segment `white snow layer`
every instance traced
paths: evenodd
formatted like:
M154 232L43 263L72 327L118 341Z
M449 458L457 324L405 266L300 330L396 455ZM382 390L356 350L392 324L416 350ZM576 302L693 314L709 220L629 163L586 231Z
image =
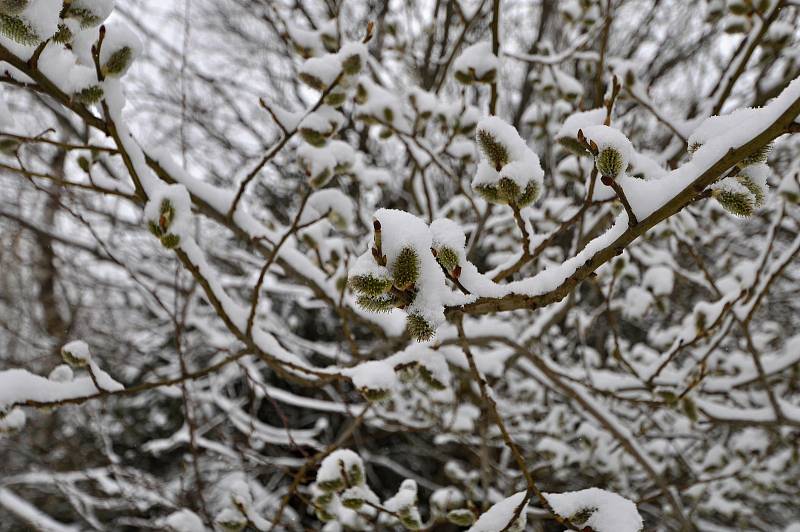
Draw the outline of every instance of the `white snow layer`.
M499 69L499 59L493 54L491 42L483 41L472 45L466 48L456 59L453 64L454 70L466 73L474 72L475 77L480 79L491 71Z
M584 512L591 512L587 520L576 524L590 527L597 532L640 532L643 527L643 522L634 503L618 494L597 488L590 488L582 490L557 494L547 493L543 494L554 512L558 515L572 520L576 514Z
M479 517L479 518L467 532L499 532L505 528L511 521L518 507L525 501L526 495L526 491L521 491L495 504ZM518 530L523 530L527 515L523 507L518 518L522 521Z

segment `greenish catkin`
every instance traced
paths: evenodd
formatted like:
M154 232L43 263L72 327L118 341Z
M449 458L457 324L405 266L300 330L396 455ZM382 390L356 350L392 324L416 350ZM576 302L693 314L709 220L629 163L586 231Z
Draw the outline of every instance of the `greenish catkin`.
M721 189L717 189L711 194L726 211L734 215L742 217L748 217L752 215L754 211L755 205L754 197L749 191L745 192L734 192Z
M413 286L416 282L419 276L419 268L420 270L419 258L416 251L411 247L403 247L399 253L393 265L392 274L394 281L394 285L401 290L405 290Z
M508 149L489 132L481 129L477 133L476 137L480 148L485 157L492 165L498 171L510 161L510 155Z
M19 17L11 15L0 14L0 34L4 35L19 44L31 46L40 43L42 39L38 36L34 30Z

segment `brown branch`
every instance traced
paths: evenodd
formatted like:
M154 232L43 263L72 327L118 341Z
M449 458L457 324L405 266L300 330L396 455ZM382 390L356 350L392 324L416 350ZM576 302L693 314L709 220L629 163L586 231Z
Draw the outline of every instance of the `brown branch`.
M675 214L693 202L695 198L733 166L783 133L800 113L800 98L798 98L769 126L749 141L737 148L731 148L713 164L661 207L634 226L629 228L617 238L598 251L579 267L557 287L539 295L512 294L501 297L483 297L472 303L457 307L446 308L446 313L451 316L461 312L469 314L481 314L527 308L534 309L559 301L565 297L581 282L587 278L598 268L620 253L632 242L662 221Z

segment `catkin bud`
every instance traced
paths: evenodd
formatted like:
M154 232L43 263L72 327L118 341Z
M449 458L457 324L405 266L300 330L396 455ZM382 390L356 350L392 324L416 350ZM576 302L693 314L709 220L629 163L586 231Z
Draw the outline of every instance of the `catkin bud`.
M510 156L508 148L499 141L487 130L483 129L479 129L476 136L479 147L486 158L491 164L498 171L509 162Z
M87 105L94 104L101 100L104 95L104 91L100 85L92 85L81 90L73 95L73 100L82 104Z
M117 77L124 73L133 61L134 57L134 52L132 48L128 46L125 46L114 52L102 66L101 71L104 76L111 77Z
M748 189L739 190L725 189L720 188L713 190L712 195L725 210L734 215L744 217L748 217L753 214L755 207L755 199Z
M371 388L363 387L359 389L359 390L366 399L370 402L381 402L391 398L391 391L387 389L381 388Z
M7 155L13 155L20 146L20 142L16 139L10 137L0 136L0 153Z
M497 187L499 197L504 200L504 203L510 203L515 202L516 198L520 195L520 187L516 182L509 178L504 177L499 180Z
M344 480L340 477L336 478L322 481L317 483L317 487L324 492L332 493L341 490L344 486Z
M62 23L58 25L57 31L50 40L59 44L68 44L73 40L74 36L71 29Z
M341 496L342 505L353 510L359 510L363 506L365 502L363 494L363 490L357 487L353 487L345 491Z
M765 199L765 191L748 176L746 175L736 175L736 180L744 186L753 196L753 204L755 208L759 208L763 206Z
M65 18L72 18L78 21L82 29L90 28L98 25L103 22L104 19L100 17L90 10L85 8L72 5L66 9Z
M502 203L497 187L491 184L480 184L473 187L475 191L483 198L488 202L493 203Z
M687 417L692 421L697 421L699 416L698 415L696 404L690 397L684 397L681 403L682 408Z
M356 300L357 304L365 310L378 313L385 312L389 312L398 306L398 302L394 295L390 294L385 294L378 296L370 296L364 295L358 296Z
M419 276L419 268L420 270L419 258L415 250L411 247L404 247L400 252L395 260L392 271L395 286L402 291L412 287L416 282Z
M735 15L747 15L750 11L751 7L750 3L742 0L732 0L728 2L728 8L731 13Z
M62 359L73 368L80 368L85 367L89 364L91 357L88 346L83 341L75 341L67 344L62 347L61 350Z
M447 520L452 523L458 526L464 527L471 526L475 520L475 516L473 512L468 509L464 508L462 509L456 509L452 510L447 513Z
M581 143L574 137L567 136L557 138L557 142L562 145L565 149L578 156L588 155L589 153L585 146Z
M737 166L740 168L744 168L756 164L765 163L772 148L772 144L768 143L758 149L753 153L738 163Z
M42 40L38 34L21 18L17 16L4 14L0 13L0 34L4 35L17 43L30 46L39 44Z
M168 249L173 249L179 246L180 242L180 236L175 234L169 233L160 237L160 240L163 246Z
M5 15L17 15L23 12L29 3L29 0L0 0L0 14Z
M152 220L148 221L148 228L151 233L158 238L159 238L163 235L163 231L158 223Z
M404 527L409 530L422 530L422 525L417 515L413 514L401 514L400 519L401 522Z
M227 508L218 515L215 520L215 524L225 532L241 532L247 525L248 519L238 511L231 508Z
M516 198L516 205L521 208L527 206L531 204L537 200L540 194L540 188L537 182L530 182L526 187L522 193Z
M459 69L455 70L454 75L455 79L459 82L466 85L474 83L483 83L488 84L492 83L496 80L497 70L493 68L488 70L482 75L478 76L474 68L468 68L464 69Z
M338 86L331 90L325 98L325 104L335 108L339 108L345 103L347 96L347 92L345 88Z
M362 67L362 63L361 56L355 53L342 60L342 71L346 74L351 76L356 75L361 71Z
M315 189L318 189L323 187L332 179L333 175L329 168L325 168L324 170L315 175L310 177L309 182L310 186Z
M327 136L317 130L305 127L300 127L298 130L300 134L304 141L313 146L319 148L325 146L327 142Z
M353 463L347 471L349 481L351 485L362 485L364 482L364 473L361 467L358 463Z
M423 365L420 365L419 370L419 374L422 380L432 389L437 391L441 391L446 389L446 385L436 378L432 372L428 368Z
M420 342L429 340L434 337L435 331L434 326L427 320L419 314L409 314L407 317L407 329L411 337Z
M436 252L436 260L444 267L447 272L452 272L459 264L459 256L457 252L448 246L441 246Z
M620 175L626 169L623 168L624 162L624 157L618 150L612 147L607 147L600 151L596 158L595 162L597 169L602 175L614 178Z
M334 520L335 516L326 509L322 508L315 508L315 514L318 519L322 522L328 522Z
M389 292L392 286L392 280L386 277L378 276L370 274L354 275L349 280L349 285L352 290L366 296L375 297L381 296Z
M313 502L315 506L319 506L324 507L328 506L333 500L333 492L325 492L327 493L322 493L314 498Z

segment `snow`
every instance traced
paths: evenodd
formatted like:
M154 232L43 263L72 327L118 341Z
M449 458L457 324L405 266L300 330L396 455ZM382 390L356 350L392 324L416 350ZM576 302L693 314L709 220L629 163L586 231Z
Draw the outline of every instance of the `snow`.
M367 47L363 42L351 41L344 44L337 53L336 55L343 66L353 61L352 57L358 57L359 70L363 69L363 66L366 65L368 57L368 52ZM352 73L359 73L357 71Z
M487 160L481 160L478 165L475 177L472 182L473 187L484 185L496 185L500 179L499 173Z
M501 167L499 171L491 166L487 160L490 156L479 142L480 147L484 157L472 182L472 186L495 185L503 178L512 179L523 191L529 183L536 183L541 187L544 174L537 155L528 147L515 128L498 117L486 117L478 123L476 135L480 138L482 134L488 135L507 150L509 161Z
M61 348L61 352L70 358L79 362L84 365L91 361L91 355L89 347L87 343L81 340L75 340L66 344Z
M513 293L534 296L545 293L558 287L582 265L598 252L608 246L624 233L628 226L627 214L622 212L617 217L612 227L604 233L592 240L576 255L560 264L549 267L532 277L511 283L501 287L500 293Z
M631 171L631 175L643 174L645 180L659 179L665 176L667 172L658 161L647 155L639 152L634 152L631 157L630 161Z
M341 371L342 374L351 378L354 386L359 389L393 391L399 388L399 380L392 365L385 361L374 360L362 363L352 368L347 368Z
M566 119L556 134L556 139L568 138L575 139L579 130L588 128L592 126L602 125L605 119L606 114L606 110L601 108L578 112L571 115Z
M355 206L353 200L339 189L325 189L315 191L309 196L307 204L314 212L313 218L328 213L328 218L335 222L334 225L343 229L352 226L355 220Z
M269 110L274 119L276 120L281 128L287 131L295 130L304 116L304 113L300 111L291 111L286 109L266 98L263 98L264 104Z
M37 530L49 532L76 532L81 529L75 526L63 524L55 520L24 499L18 496L8 489L4 487L0 487L0 505L10 512L31 525Z
M463 50L453 63L453 69L477 80L482 79L493 70L497 72L500 66L499 59L492 52L492 46L490 42L484 41L472 45Z
M99 28L91 28L73 33L73 38L71 43L72 51L77 58L79 64L94 69L94 63L92 55L92 47L97 41L99 37Z
M300 69L299 74L305 79L312 80L311 86L319 90L323 90L331 86L337 78L342 73L342 66L340 58L334 54L326 54L325 56L319 57L312 57L306 60Z
M502 532L512 519L517 509L526 500L527 492L521 491L501 501L496 503L485 512L479 518L467 532ZM525 509L523 508L518 518L517 524L508 530L516 530L521 531L525 529L525 524L527 516Z
M396 494L392 497L386 500L383 505L388 511L399 513L410 508L414 507L417 501L417 492L418 490L416 482L412 479L405 479L401 484Z
M328 146L316 147L309 144L304 144L297 149L297 156L300 163L311 178L315 180L321 179L320 176L333 175L337 162L336 158L332 150Z
M299 129L308 129L327 136L333 135L341 127L345 120L344 116L332 107L326 105L322 105L314 112L308 114L301 120L298 126Z
M182 240L191 237L191 199L188 190L184 185L178 184L167 185L165 184L159 184L155 189L150 191L150 197L144 209L144 221L158 224L161 216L161 205L164 200L168 200L174 209L175 213L170 224L165 228L166 232L180 236Z
M443 302L447 289L444 275L430 251L432 244L432 235L427 225L419 218L403 211L388 209L380 209L374 213L374 218L380 222L382 234L382 252L387 258L389 266L393 264L402 250L407 247L414 248L420 260L419 277L416 283L418 291L413 303L407 309L408 313L419 314L435 327L444 322L444 311Z
M75 13L78 10L84 10L90 13L95 19L92 25L98 25L108 18L115 6L115 0L72 0L72 1L68 15Z
M327 146L333 155L336 161L336 168L337 172L344 172L351 171L355 163L355 150L346 142L338 139L329 141Z
M358 454L348 449L340 449L333 452L321 461L316 477L316 482L319 483L331 481L335 481L341 478L341 468L340 461L343 465L345 470L349 474L352 468L356 467L363 473L364 467L363 461ZM363 484L363 474L362 475L362 482L356 484Z
M38 64L40 71L58 86L64 93L73 94L98 83L95 70L91 67L77 64L77 58L61 44L49 42L41 53Z
M574 77L566 73L556 66L551 66L544 69L540 77L538 78L543 88L555 88L561 94L571 99L579 97L583 94L584 90L582 84Z
M48 376L48 379L55 382L68 382L72 381L74 377L74 373L72 369L68 364L62 364L57 366L52 370Z
M58 29L59 16L62 6L62 0L30 0L29 4L19 16L34 32L42 41L52 36Z
M512 161L504 166L499 173L499 179L507 178L513 181L522 188L533 182L541 185L542 180L544 173L540 165L538 155L529 150L525 154L522 159Z
M772 175L772 172L768 165L764 163L759 163L755 164L749 165L739 170L739 175L747 177L757 186L766 192L767 188L767 180L770 175Z
M563 517L574 519L575 515L583 511L592 511L587 521L576 524L590 527L597 532L640 532L643 528L643 522L634 503L618 494L597 488L589 488L583 490L558 494L548 493L543 494L555 513Z
M26 416L24 412L21 408L15 407L6 413L0 410L0 434L5 433L11 433L20 431L24 427L26 420Z
M430 228L432 235L432 243L435 248L447 247L457 252L462 257L465 250L465 244L466 238L463 230L455 221L445 218L438 218L431 223Z
M587 139L596 143L600 154L607 149L613 149L621 155L622 159L622 168L620 172L624 173L633 155L634 151L633 147L630 141L622 132L615 128L603 125L595 125L586 127L583 132Z
M142 43L138 36L132 31L128 25L123 22L116 20L105 24L106 32L100 51L99 62L105 67L114 54L121 51L126 48L130 49L131 55L130 59L124 66L121 71L115 71L106 73L107 76L114 77L121 77L127 72L131 65L142 52Z
M319 32L303 28L291 23L287 23L286 28L289 36L291 40L306 51L311 53L311 55L321 55L325 51L320 37Z
M477 157L477 151L474 142L464 139L455 139L446 149L447 154L457 159L475 160Z
M28 402L45 403L51 403L93 396L100 392L90 377L79 377L67 382L56 382L21 369L0 370L0 409L17 404L24 404ZM123 389L122 385L110 379L106 373L101 370L97 374L97 368L90 367L95 374L101 388L107 391L118 391Z
M435 95L420 88L414 85L408 93L409 102L418 114L422 116L430 116L435 112L439 105L438 99Z
M446 486L448 487L437 489L431 494L430 499L431 506L438 511L443 512L449 509L458 508L464 504L465 501L463 492L454 486Z
M357 206L341 189L333 188L315 191L309 198L303 220L307 221L331 211L335 214L314 226L316 239L319 234L321 263L335 250L345 259L355 247L368 250L355 262L342 260L334 270L329 264L319 267L303 242L290 238L277 257L276 269L268 274L268 289L284 297L297 297L291 302L310 315L321 312L328 305L327 297L346 306L353 306L353 298L347 293L341 300L335 286L347 269L376 272L389 277L393 258L403 246L413 247L420 259L419 297L410 308L381 315L369 315L387 334L388 338L377 337L357 353L339 349L339 342L312 342L300 327L303 318L292 315L287 318L292 331L276 338L261 326L277 331L284 325L282 317L270 312L264 322L256 322L252 335L254 343L266 352L248 355L256 373L261 373L263 358L295 362L307 367L306 357L325 357L334 362L320 372L348 376L356 387L395 388L399 386L394 368L403 363L423 365L436 379L448 384L451 379L449 363L462 371L465 363L463 354L455 346L453 326L441 324L436 343L414 343L405 348L402 327L406 312L428 312L433 321L440 319L442 310L456 301L465 301L480 297L502 297L508 294L538 295L553 290L602 249L607 249L628 227L626 213L617 216L613 226L570 260L562 260L583 244L579 234L570 245L568 235L529 264L519 275L534 271L529 278L503 285L496 284L466 260L465 233L473 235L482 210L487 213L485 239L476 246L477 264L494 266L501 261L513 263L519 256L512 217L507 209L496 209L492 214L481 199L471 207L460 193L450 197L434 197L430 217L449 216L453 219L438 218L428 226L423 220L409 213L381 210L374 214L383 224L383 251L390 259L389 268L377 265L369 252L370 235L363 234L375 205L411 205L414 198L407 193L421 192L421 188L405 189L402 182L406 177L398 170L406 165L407 151L433 171L425 175L438 195L452 194L453 189L434 163L444 154L447 163L453 163L455 175L473 171L472 161L452 161L448 156L477 159L474 142L463 139L460 127L479 117L478 110L459 101L440 102L437 97L416 87L408 89L406 75L395 76L394 66L385 69L376 59L366 57L366 47L358 43L347 43L348 53L361 54L362 61L370 60L369 79L364 78L361 83L367 87L368 98L358 107L358 112L370 111L381 121L398 125L411 116L420 127L413 131L423 145L404 150L396 139L384 143L381 153L372 153L373 138L363 137L370 153L356 155L352 147L343 140L326 139L324 148L316 148L291 142L274 164L281 170L295 171L297 159L318 171L343 174L351 171L363 187L347 178L340 181L358 192ZM647 427L635 421L640 398L649 394L635 375L620 375L616 364L600 369L602 356L591 347L572 352L569 337L590 334L598 315L587 315L584 308L569 309L581 299L566 298L563 306L553 305L532 315L520 312L497 319L481 321L466 317L467 336L475 339L475 358L481 373L502 378L498 387L498 408L514 419L513 430L521 441L555 453L558 460L585 460L588 454L601 470L637 472L630 479L637 481L629 486L622 480L617 484L634 493L643 476L630 456L625 455L626 443L635 441ZM138 147L121 116L125 101L119 80L112 80L103 86L108 91L109 114L120 132L122 147L130 152L136 172L141 174L144 189L150 201L145 208L145 218L157 219L159 199L173 194L177 219L184 215L188 218L174 222L179 229L184 223L195 228L190 217L194 206L200 213L213 209L212 218L222 223L201 224L199 228L215 227L211 233L203 232L203 240L195 242L191 237L192 231L184 231L187 257L208 280L208 299L218 299L237 329L242 329L249 308L240 301L246 300L251 278L225 266L222 273L211 267L223 258L242 268L263 262L261 255L268 246L259 240L281 235L286 229L258 204L256 196L248 196L231 219L222 219L233 198L231 189L213 186L209 182L231 183L236 181L236 174L221 176L209 169L206 176L191 177L163 154L153 158L180 182L166 194L159 179L146 165L153 164ZM551 430L556 423L526 419L525 408L537 403L544 393L547 379L539 375L529 379L505 368L513 354L503 347L491 346L477 338L482 335L500 335L541 348L543 360L567 366L556 369L578 388L586 381L587 392L576 396L588 401L597 389L619 394L623 401L599 398L594 405L620 417L609 417L613 428L593 426L594 420L582 423L581 433L593 444L590 452L583 448L584 441L569 447L552 435L532 442L530 434L553 434L541 431L546 424ZM668 159L672 165L671 153L645 155L635 152L628 141L631 174L645 174L646 181L620 176L618 181L628 193L637 214L652 212L695 181L699 175L737 142L740 129L748 129L752 133L787 100L783 96L765 108L743 116L741 121L728 119L722 128L713 120L697 129L695 140L703 138L690 162L672 173L664 169ZM684 212L686 223L675 221L675 227L662 227L630 249L632 265L623 272L624 282L618 287L611 304L624 312L642 315L654 296L663 297L674 293L676 274L680 276L681 295L686 287L704 281L696 271L687 271L675 261L669 232L689 227L699 236L699 242L704 240L702 217L706 204L698 203L691 209L695 214ZM691 394L716 394L713 401L698 401L700 409L709 417L775 420L778 416L765 405L764 395L753 382L760 374L742 351L742 346L727 342L708 362L709 373ZM0 373L0 397L10 413L0 421L0 427L18 423L24 412L14 404L38 401L37 397L54 398L86 397L106 389L122 389L87 356L88 370L73 370L63 365L56 368L45 379L18 369L16 374ZM323 431L317 430L306 440L302 431L252 422L238 398L217 400L216 394L232 394L228 379L215 376L199 381L192 396L210 412L220 410L221 414L212 419L223 419L244 436L250 431L257 445L274 441L288 450L295 444L315 449L324 449ZM427 402L432 403L431 413L440 419L419 421L423 431L427 422L445 429L433 435L438 443L448 438L471 445L480 444L475 436L481 412L473 405L458 402L459 389L449 390L453 408L447 410L434 394L419 394L416 387L409 386L392 404L391 417L397 416L399 424L406 422L415 408L427 415ZM639 345L629 345L624 337L620 348L631 353L635 370L660 361L660 350L675 339L696 338L695 321L702 314L707 321L720 316L731 299L718 302L700 303L694 313L681 324L679 312L684 305L673 301L669 307L674 325L659 323L661 317L636 325L642 327ZM475 182L495 183L505 177L521 184L543 179L538 158L514 129L509 130L488 120L489 127L508 142L515 158L497 170L486 160L480 162ZM579 178L567 188L569 199L561 194L566 176L556 175L547 183L555 185L542 208L522 211L533 234L534 245L541 241L574 211L586 189ZM66 92L71 93L96 81L91 63L77 63L67 48L50 43L39 59L39 67ZM687 429L688 422L673 421L670 413L649 418L656 430L674 434L674 440L647 442L643 447L656 458L651 464L658 473L667 469L677 452L691 460L693 450L681 435L685 432L704 429L698 426ZM330 400L304 398L298 388L290 393L277 387L255 387L252 392L261 399L268 397L305 409L352 415L367 406L342 401L335 386L319 389L315 397L332 396ZM763 350L762 364L771 380L777 380L777 373L796 366L800 352L795 342L787 342L783 350L776 352L774 346L783 340L780 331L754 329L754 340L759 350ZM716 280L726 294L763 282L758 260L750 260L755 254L743 254L731 263L721 262L725 275ZM329 135L340 127L344 119L338 111L324 106L303 119L304 113L277 112L280 124L302 127ZM431 248L449 247L457 252L461 269L459 280L473 295L466 297L448 288L448 282L429 252ZM689 346L657 380L657 389L677 389L689 370L703 355ZM567 118L561 129L570 129L585 119L583 127L590 132L590 138L605 140L616 146L620 138L611 138L613 129L599 125L606 111L597 109ZM220 351L214 362L230 352L231 342L237 343L238 330L233 335L222 332L218 322L212 325L194 316L189 333L211 335L213 345L208 348ZM586 236L602 229L619 209L617 203L593 206L584 226ZM737 449L763 452L764 431L734 432L731 440ZM584 177L593 162L588 158L567 157L559 168ZM222 443L213 442L211 434L198 435L198 446L236 459L236 455ZM753 165L740 171L760 186L766 185L770 170L764 165ZM566 416L564 403L575 398L545 398L554 418ZM620 123L637 132L646 125L637 112L620 117ZM230 258L219 240L232 228L241 245L232 246ZM489 432L497 451L500 466L504 467L509 455L502 448L496 430L492 427ZM795 171L787 170L781 190L800 192ZM322 52L329 43L321 43L321 31L309 32L301 37ZM542 70L543 82L558 85L561 70L546 68ZM393 419L379 420L373 407L364 423L392 428ZM331 238L330 224L336 218L349 227L346 233ZM281 467L293 467L300 457L266 457ZM359 343L371 336L371 331L356 319L355 334ZM530 393L532 397L521 405L507 399L507 394ZM482 103L487 91L480 88L480 94L467 89L466 99ZM781 401L786 410L784 422L797 415L798 407ZM446 122L425 125L424 115L447 116ZM598 270L597 286L605 286L611 268ZM162 292L165 273L156 270L156 277L148 276ZM177 386L155 392L170 398L179 397ZM794 232L793 218L786 216L780 231ZM352 512L342 512L342 523L360 519ZM342 136L352 143L357 135L349 126ZM547 167L552 168L560 155L548 153ZM401 488L398 497L411 502L410 490ZM351 91L354 81L342 77L343 90ZM189 432L182 432L180 441L176 438L177 445L185 447ZM502 511L501 502L483 516L488 524L490 513ZM175 370L174 365L157 372L160 379ZM644 259L636 254L650 255L651 248L661 252L672 260L656 254ZM605 511L599 508L587 518L602 519ZM550 119L557 122L564 113L562 105ZM269 503L262 502L256 510L267 515ZM781 282L791 281L796 272L789 269ZM201 303L199 309L213 317L213 309ZM136 379L138 375L126 366L126 379ZM776 253L785 246L784 238L775 241ZM585 369L573 364L575 356L583 358ZM444 481L438 477L433 481L417 480L429 492L425 484ZM387 50L396 50L392 37L388 36ZM734 228L723 218L719 230ZM383 167L379 169L364 166L367 160ZM267 177L266 186L273 186L275 174ZM485 494L488 500L497 500L496 492ZM76 55L85 52L86 46L76 46ZM608 186L595 188L596 199L601 188L608 193ZM385 185L381 190L372 188L378 181ZM654 137L644 141L659 144L659 137ZM701 500L698 512L708 512ZM238 364L232 364L231 370L238 375ZM258 218L248 214L248 204ZM439 420L451 420L452 428ZM770 266L763 273L776 273ZM314 414L311 419L329 419ZM336 55L341 61L345 48ZM570 89L571 75L564 85ZM201 167L196 159L190 166ZM526 368L524 359L517 368ZM324 31L333 29L329 21ZM548 101L538 109L548 109ZM621 436L613 430L622 427ZM293 33L290 21L286 30ZM743 301L736 310L745 309ZM641 282L635 280L641 270ZM457 220L467 220L462 227ZM242 153L255 148L249 145ZM422 138L430 132L432 139ZM115 160L109 155L104 162ZM356 310L358 317L367 315ZM729 186L728 181L716 186ZM469 211L476 206L477 214ZM709 425L704 419L699 425ZM301 91L299 98L308 96Z
M396 95L377 84L367 77L363 76L358 81L359 86L366 92L366 99L357 105L355 111L355 116L360 119L365 118L387 123L399 129L404 130L408 129L408 125L403 117L402 107L399 99Z
M443 354L437 351L432 349L426 344L412 344L403 350L398 352L386 359L386 363L390 363L395 367L412 363L416 363L426 368L435 380L446 386L451 381L451 374L446 360Z
M796 101L800 98L800 78L792 81L779 95L763 108L751 109L742 109L721 117L713 117L703 122L690 137L689 143L690 147L700 145L695 150L690 161L668 173L663 178L650 181L631 179L625 181L622 185L638 219L642 221L688 187L700 176L709 169L730 150L738 148L757 136L776 120Z
M655 296L663 296L668 295L672 292L674 284L674 275L671 268L664 266L656 266L648 269L644 275L642 284L646 288Z
M623 311L626 316L633 318L640 318L644 316L649 308L653 301L653 297L650 292L638 286L632 286L626 291L625 300L625 304Z
M171 514L163 520L163 525L172 532L204 532L207 530L199 516L190 510L186 509L182 509Z

